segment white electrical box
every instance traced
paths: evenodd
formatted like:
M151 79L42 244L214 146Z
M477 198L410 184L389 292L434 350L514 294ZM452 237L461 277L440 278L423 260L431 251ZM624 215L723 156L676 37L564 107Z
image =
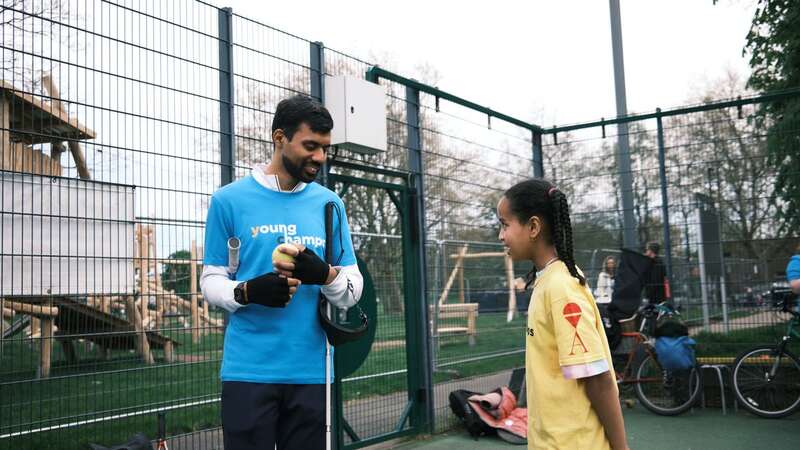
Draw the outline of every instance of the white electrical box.
M355 152L367 154L375 154L385 152L387 148L386 104L384 87L365 80L347 76L328 77L325 80L325 105L331 114L334 124L331 134L332 144Z

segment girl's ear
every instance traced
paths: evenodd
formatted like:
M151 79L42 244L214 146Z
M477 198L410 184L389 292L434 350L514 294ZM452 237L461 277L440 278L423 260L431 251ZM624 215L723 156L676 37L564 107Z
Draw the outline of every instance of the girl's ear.
M529 229L529 238L532 242L537 240L541 234L542 230L543 223L540 217L533 215L528 221L527 225Z

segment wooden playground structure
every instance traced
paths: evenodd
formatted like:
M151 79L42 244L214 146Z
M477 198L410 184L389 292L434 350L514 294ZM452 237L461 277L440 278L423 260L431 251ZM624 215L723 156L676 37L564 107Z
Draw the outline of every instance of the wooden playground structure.
M78 362L75 341L97 347L102 359L110 358L111 350L135 350L144 362L151 364L155 361L153 349L163 350L165 362L175 360L174 347L179 344L160 332L175 318L180 326L191 329L192 343L199 343L203 334L221 329L223 320L210 317L207 303L199 292L198 275L202 259L202 248L191 242L190 258L173 260L157 257L157 244L154 226L135 222L131 245L122 245L122 253L99 256L118 260L129 269L130 278L124 286L133 285L132 289L109 289L105 293L102 286L93 292L51 290L44 272L25 279L25 291L4 279L3 293L0 297L0 341L22 335L33 343L38 342L39 356L37 376L44 378L50 375L52 363L52 347L54 339L61 343L66 360L71 363ZM61 103L58 91L49 75L44 75L40 81L52 100L46 100L17 90L0 79L0 170L10 174L2 182L21 183L13 176L57 177L62 176L61 155L69 149L81 182L90 191L92 180L79 141L96 138L94 132L67 114ZM190 279L188 300L163 286L159 268L168 265L188 265ZM44 244L36 243L24 250L36 256L38 246L58 247L50 231L57 222L52 220L46 233L42 233ZM3 240L3 259L14 258L11 244ZM62 265L76 255L60 255L50 260ZM50 156L33 148L37 144L50 144ZM25 215L12 209L1 213L11 217ZM37 226L43 230L47 226L44 221ZM24 196L22 191L8 195ZM11 198L12 203L25 200ZM133 257L126 251L133 248ZM60 200L50 200L55 205Z
M432 331L434 335L464 334L468 336L470 346L474 345L477 332L476 325L479 309L479 303L465 303L464 264L465 260L491 258L504 258L508 290L508 303L507 322L511 322L517 313L514 276L513 269L513 260L504 252L490 252L468 253L469 246L465 244L461 248L458 253L449 255L449 259L454 260L454 266L441 293L437 302L438 311L431 307ZM458 280L458 303L445 303L456 279ZM440 326L440 320L454 320L466 319L466 323L454 326L449 324L445 326Z

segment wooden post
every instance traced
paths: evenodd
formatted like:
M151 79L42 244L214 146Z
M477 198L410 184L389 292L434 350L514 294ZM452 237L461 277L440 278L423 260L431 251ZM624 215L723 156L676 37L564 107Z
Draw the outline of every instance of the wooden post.
M467 311L467 328L468 342L470 347L475 346L475 340L477 332L476 321L477 316L478 312L478 304L472 303Z
M464 245L460 251L456 260L455 266L449 277L441 294L438 303L439 306L443 305L451 288L457 274L463 262L464 256L466 253L469 245Z
M78 141L70 140L67 143L76 165L77 170L80 178L85 180L92 179L86 163L82 150ZM45 74L41 79L42 85L48 92L51 98L51 104L54 110L65 112L62 104L60 100L60 94L58 89L49 74ZM62 145L60 149L64 149Z
M41 321L41 338L40 367L39 378L48 378L50 374L53 332L54 321L52 316L44 316ZM46 307L52 307L52 298L47 296L46 303Z
M134 299L129 299L129 311L130 318L133 322L138 335L138 350L144 361L149 364L154 361L149 349L149 343L145 331L145 318L148 312L147 308L149 300L149 286L147 274L149 270L149 266L147 238L148 235L146 227L140 224L138 233L139 241L138 247L139 251L140 280L141 284L140 291L140 305L141 313L137 307ZM130 305L133 305L133 311L130 311Z
M41 329L40 320L36 316L32 315L31 314L30 323L30 335L31 337L40 336Z
M203 309L202 315L204 316L207 323L210 323L210 318L209 314L208 303L206 299L201 294ZM197 260L202 262L204 255L204 247L197 247ZM207 327L203 329L203 334L211 334L211 329Z
M140 255L140 278L142 282L140 293L141 306L140 319L141 319L140 326L143 331L145 329L144 324L145 319L148 315L149 291L150 291L148 282L149 262L148 227L141 225L140 228L140 239L139 243Z
M166 362L171 363L175 361L173 341L168 339L164 344L164 354L165 360Z
M508 288L508 305L507 322L511 322L514 318L516 314L516 296L514 286L514 282L513 261L509 255L506 255L505 258L506 272Z
M163 319L164 309L163 299L162 299L159 291L163 291L161 276L158 269L157 248L157 244L155 227L154 225L150 231L149 247L151 257L152 256L154 275L156 287L156 292L155 296L156 304L155 323L155 327L157 330L161 328Z
M137 306L133 297L128 295L126 304L129 320L133 326L137 336L134 337L134 340L137 352L147 364L153 364L153 358L149 348L149 343L146 337L146 334L141 325L142 321Z
M71 139L68 143L68 147L72 155L75 162L78 173L80 178L86 180L90 180L91 176L82 151L79 142Z
M195 344L199 343L200 339L200 324L198 306L197 302L198 298L197 293L197 265L196 258L197 252L196 241L192 240L191 244L190 267L190 295L192 338L192 342Z
M463 304L465 301L464 270L463 263L463 259L458 261L460 261L458 276L459 280L459 303Z
M11 155L12 151L12 148L10 136L10 123L11 119L10 114L10 103L8 98L4 95L0 95L0 155L2 155L2 165L4 169L9 170L10 168L6 162L14 161Z

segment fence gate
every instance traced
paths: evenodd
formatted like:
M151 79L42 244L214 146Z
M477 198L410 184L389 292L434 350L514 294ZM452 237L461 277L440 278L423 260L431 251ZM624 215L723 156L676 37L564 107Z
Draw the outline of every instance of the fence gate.
M428 369L424 297L420 296L419 264L416 256L414 189L409 187L409 177L405 174L359 167L358 172L372 172L373 179L363 178L363 173L354 176L353 166L336 174L328 174L328 186L340 195L346 207L356 253L365 264L373 280L378 304L376 337L369 354L360 368L342 379L338 375L343 362L336 358L334 395L343 400L337 401L338 411L335 429L340 448L354 449L403 436L427 431L430 424L427 411L431 396L424 380Z

